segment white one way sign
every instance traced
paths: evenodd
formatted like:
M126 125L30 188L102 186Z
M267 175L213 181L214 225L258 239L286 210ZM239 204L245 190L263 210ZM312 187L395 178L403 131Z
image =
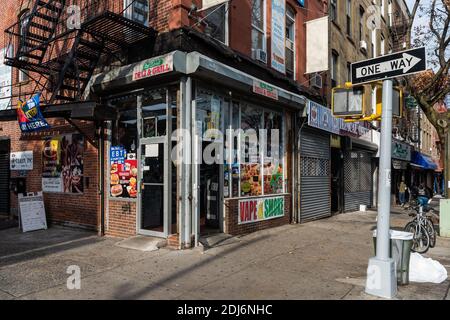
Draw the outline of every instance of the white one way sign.
M392 78L406 75L426 70L426 63L425 48L419 48L388 55L373 59L362 61L352 64L352 84L359 84Z

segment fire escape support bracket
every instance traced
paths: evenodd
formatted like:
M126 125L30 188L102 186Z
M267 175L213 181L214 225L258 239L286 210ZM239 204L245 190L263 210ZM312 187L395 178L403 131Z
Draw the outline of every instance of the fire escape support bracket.
M98 141L97 141L93 139L78 125L71 119L68 117L63 118L71 125L81 134L82 134L89 143L97 149L99 148L99 146Z

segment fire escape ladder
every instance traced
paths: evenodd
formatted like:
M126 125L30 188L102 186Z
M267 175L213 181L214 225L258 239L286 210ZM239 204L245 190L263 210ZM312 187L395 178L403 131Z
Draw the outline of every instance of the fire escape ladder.
M52 89L52 94L49 103L57 101L68 102L80 101L87 86L104 51L104 40L98 40L86 33L82 30L78 30L71 49L69 53L51 61L52 64L58 66L60 70L55 80L56 80Z
M41 0L37 0L34 5L32 10L28 18L28 21L21 33L22 35L16 57L17 58L30 64L37 65L41 64L45 55L54 36L61 16L64 10L65 0L49 0L45 1Z

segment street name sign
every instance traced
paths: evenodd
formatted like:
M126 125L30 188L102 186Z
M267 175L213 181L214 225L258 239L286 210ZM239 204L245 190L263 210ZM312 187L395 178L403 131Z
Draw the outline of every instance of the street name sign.
M361 84L394 78L396 77L409 75L415 73L421 72L426 70L426 54L425 47L423 47L395 53L375 58L354 63L351 65L352 81L352 85Z

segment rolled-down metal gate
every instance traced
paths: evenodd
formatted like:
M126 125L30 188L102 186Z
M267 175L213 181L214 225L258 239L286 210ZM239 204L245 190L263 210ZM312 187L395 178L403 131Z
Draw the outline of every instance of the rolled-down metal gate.
M359 210L359 206L362 205L371 206L372 190L372 164L371 160L372 156L371 152L361 151L355 151L346 152L344 159L344 209L346 212Z
M304 128L301 132L300 137L300 221L301 223L331 216L330 181L330 135L319 131L308 128Z
M9 140L0 140L0 215L8 215L10 210L9 197L9 190L10 168L9 160L10 154L10 144Z

